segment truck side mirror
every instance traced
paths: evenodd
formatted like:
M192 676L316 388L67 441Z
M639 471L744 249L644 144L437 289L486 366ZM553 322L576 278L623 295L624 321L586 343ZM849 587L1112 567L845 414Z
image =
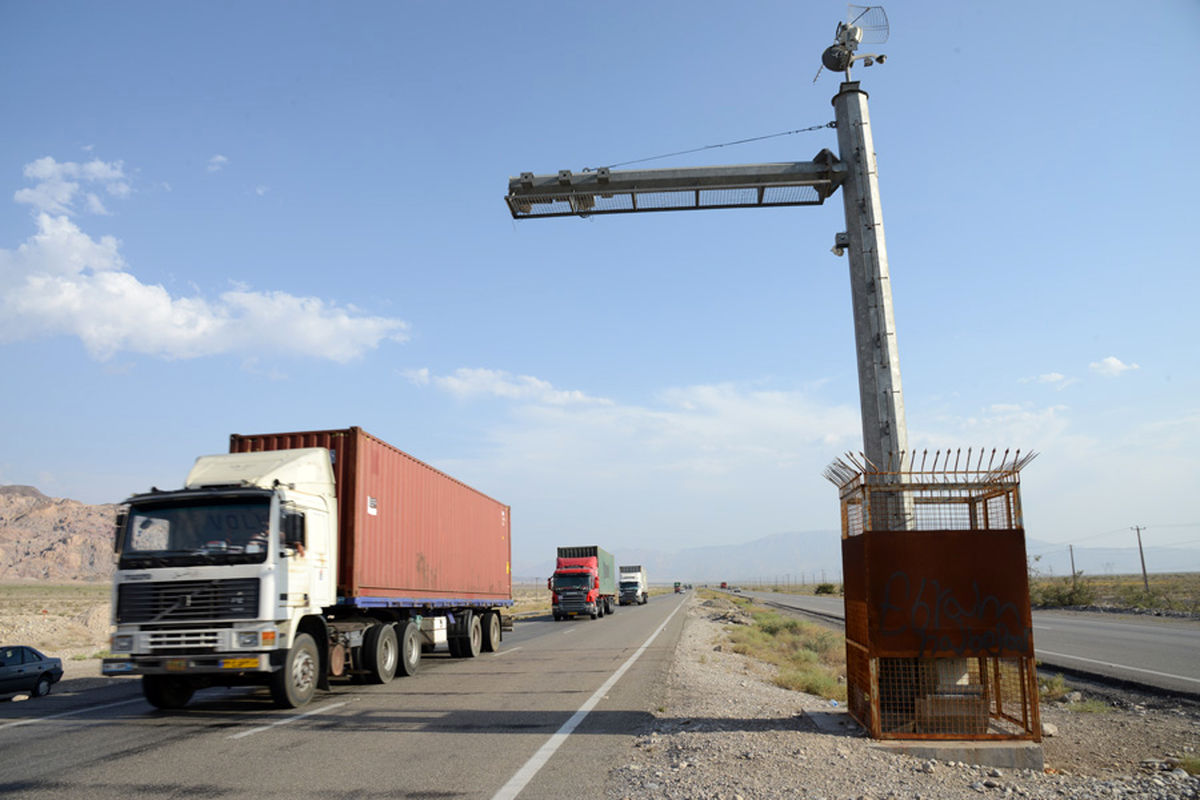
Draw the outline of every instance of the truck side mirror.
M305 515L297 513L287 513L282 516L283 538L285 545L296 547L302 553L307 544L306 537Z
M548 577L547 582L547 589L552 591L553 589L553 579Z
M120 552L122 536L126 526L128 518L128 507L122 507L117 512L114 523L113 536L113 552Z
M600 584L598 576L594 578L594 584L593 588L598 589L600 588Z

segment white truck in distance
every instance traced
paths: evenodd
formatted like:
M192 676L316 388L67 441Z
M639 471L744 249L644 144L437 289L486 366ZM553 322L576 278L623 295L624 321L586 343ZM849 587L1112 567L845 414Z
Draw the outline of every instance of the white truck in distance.
M643 604L648 603L648 586L646 572L642 566L638 565L619 566L619 601L620 605Z

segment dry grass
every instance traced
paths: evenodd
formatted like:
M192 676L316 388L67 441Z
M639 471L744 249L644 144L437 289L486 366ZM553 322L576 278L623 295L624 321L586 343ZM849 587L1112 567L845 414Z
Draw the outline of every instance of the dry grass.
M514 604L512 608L512 614L517 617L532 616L550 613L550 593L545 584L535 584L526 583L512 585L512 593Z
M37 614L44 613L65 616L74 616L84 612L97 604L110 602L111 584L107 582L99 583L79 583L59 584L35 582L2 582L0 586L0 617L12 614Z
M743 626L730 626L726 629L733 651L777 666L774 682L784 688L842 701L846 700L845 673L845 640L843 635L813 623L756 605L746 598L735 598L734 602L752 617L754 624Z
M1200 614L1200 573L1168 573L1148 575L1145 583L1142 575L1090 575L1081 573L1073 582L1070 577L1030 575L1030 594L1035 606L1078 605L1096 605L1114 608L1139 608ZM1146 581L1150 591L1146 592Z

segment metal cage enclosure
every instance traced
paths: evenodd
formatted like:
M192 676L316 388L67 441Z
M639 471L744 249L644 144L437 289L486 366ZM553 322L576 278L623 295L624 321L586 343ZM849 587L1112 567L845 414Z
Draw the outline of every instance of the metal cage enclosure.
M1023 522L1019 489L1019 472L1036 454L956 451L901 455L882 468L851 454L830 464L824 475L840 489L849 711L874 739L1041 739Z

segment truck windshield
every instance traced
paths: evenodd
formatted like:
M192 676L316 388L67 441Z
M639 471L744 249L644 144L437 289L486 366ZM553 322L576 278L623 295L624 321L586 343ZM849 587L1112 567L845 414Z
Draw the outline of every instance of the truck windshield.
M634 589L639 588L639 582L636 580L624 580L620 582L620 588L627 588Z
M260 563L266 559L269 543L270 502L268 498L258 499L236 498L189 505L142 505L131 508L121 539L121 567L126 568L204 564Z
M555 586L559 589L589 589L591 586L591 575L581 574L579 575L557 575L554 579Z

